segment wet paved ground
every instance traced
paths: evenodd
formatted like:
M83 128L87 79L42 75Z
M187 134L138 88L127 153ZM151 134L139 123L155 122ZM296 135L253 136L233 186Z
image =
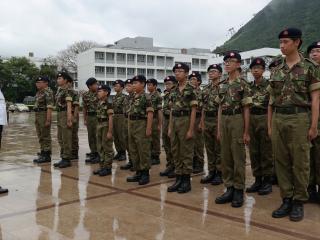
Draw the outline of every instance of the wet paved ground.
M10 194L0 197L0 239L114 239L118 240L141 239L185 239L190 240L221 239L293 239L320 240L320 205L306 204L305 209L305 221L294 224L287 219L271 219L271 212L278 206L280 201L278 188L274 188L273 194L263 197L254 194L246 196L246 202L243 208L237 209L232 208L228 205L215 205L214 198L223 191L223 186L215 187L210 185L204 186L199 183L201 176L192 176L192 192L184 195L166 192L166 188L173 181L159 177L159 171L164 168L164 153L161 154L162 165L153 167L151 171L151 184L142 187L131 183L126 183L125 179L131 172L119 170L119 165L124 163L115 162L113 166L113 175L101 178L90 173L98 166L84 165L84 158L88 148L86 131L82 124L79 131L80 143L80 162L74 162L71 168L60 170L53 169L50 164L39 166L34 165L32 161L38 149L37 141L33 124L33 113L12 114L10 121L10 126L6 128L3 141L3 148L0 153L0 185L9 188ZM58 159L58 149L56 135L56 127L54 122L52 131L53 139L53 160ZM247 185L251 184L252 178L248 165Z

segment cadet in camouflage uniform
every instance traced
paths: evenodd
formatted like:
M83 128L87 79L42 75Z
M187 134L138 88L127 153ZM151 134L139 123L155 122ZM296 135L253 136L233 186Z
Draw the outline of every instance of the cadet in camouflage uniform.
M196 109L198 105L197 97L193 87L188 81L189 66L183 63L178 63L173 66L173 71L178 82L177 86L170 92L170 102L171 110L170 123L168 132L171 139L171 148L175 165L176 180L174 184L168 187L167 191L169 192L188 193L191 189L190 174L192 173L193 167L194 143L194 129L196 117Z
M203 184L210 183L214 185L219 185L223 183L222 176L221 167L220 148L220 144L217 140L217 129L218 119L217 121L219 105L215 100L218 97L220 80L222 73L222 69L218 64L213 64L208 67L208 71L209 81L208 85L204 87L201 98L202 104L202 111L201 122L204 133L205 144L207 156L209 174L207 176L203 177L200 182Z
M271 214L275 218L281 218L289 215L291 221L301 221L304 216L304 212L303 203L308 200L308 196L307 187L309 182L310 166L310 151L311 141L317 137L318 132L317 128L319 113L320 71L319 66L312 61L304 58L298 51L302 43L301 39L302 33L299 29L293 28L283 30L279 35L280 43L280 48L285 57L282 63L276 67L271 76L269 90L270 94L270 98L268 110L268 132L272 137L272 146L275 160L277 177L283 202L281 206Z
M127 182L139 182L139 185L144 185L149 183L150 179L149 173L150 165L152 125L153 119L153 115L154 109L151 100L150 95L145 93L144 90L146 82L146 78L142 75L137 75L132 79L135 95L129 110L129 148L133 163L136 174L132 176L127 178Z
M124 165L119 168L122 170L134 170L132 161L129 148L129 136L128 119L130 107L132 102L134 98L134 95L132 81L131 79L127 79L125 82L126 93L127 91L128 95L126 95L123 105L123 109L125 117L125 121L124 126L125 127L124 132L125 139L126 145L126 149L128 153L128 159L129 157L127 164Z
M88 133L88 139L90 150L89 156L87 157L90 157L85 160L86 163L93 163L91 164L97 163L100 161L98 152L97 151L96 135L97 121L97 110L98 100L97 91L98 87L97 80L94 78L89 78L86 82L86 84L89 89L88 91L84 93L82 97L83 101L83 108L84 124L86 125Z
M225 70L228 74L228 78L219 85L219 95L217 99L219 103L218 130L218 136L221 140L221 159L224 183L227 188L226 192L214 201L218 204L224 204L230 202L232 207L241 207L243 204L243 191L245 187L245 164L246 160L245 145L249 144L250 139L249 132L249 124L250 110L249 108L252 102L249 85L245 80L241 78L239 70L241 62L241 55L235 52L229 52L224 57Z
M197 110L196 113L196 119L195 124L194 137L196 140L194 146L193 168L193 173L197 174L203 172L204 162L204 140L203 131L201 123L202 102L201 100L202 92L200 86L202 82L201 74L198 72L192 72L189 76L189 80L191 85L195 88L195 92L197 96L198 104Z
M312 142L312 146L310 154L310 177L308 189L309 197L309 202L320 202L320 136L318 135ZM309 58L316 62L316 63L320 65L320 41L316 42L314 42L308 47L307 51L309 55ZM318 131L320 128L320 120L319 118L318 125ZM318 185L318 189L317 191L317 187Z
M246 193L251 193L258 192L259 195L266 195L272 192L272 183L273 167L272 148L271 141L268 135L267 115L267 111L269 99L269 94L267 90L269 83L266 79L263 78L263 74L265 69L265 61L261 58L255 58L250 65L251 72L255 80L250 85L252 95L253 105L250 111L250 149L249 147L250 153L251 167L255 181L250 187L246 189Z
M71 167L72 151L72 127L73 121L72 108L73 94L70 90L68 84L68 80L70 81L71 77L65 72L60 72L57 76L58 91L57 91L55 99L56 101L57 118L58 132L58 139L60 147L61 159L58 163L54 163L54 167L62 168Z
M52 90L48 86L49 79L46 77L40 77L36 80L37 92L35 98L34 110L35 112L35 124L41 152L37 159L34 159L33 163L40 163L51 162L51 153L52 149L51 142L51 131L52 111L54 103L53 94Z
M150 95L154 110L154 115L152 128L152 132L151 153L151 163L152 165L156 165L160 164L160 157L159 157L161 152L160 149L161 148L160 143L160 136L162 124L162 99L161 94L157 91L157 87L158 83L156 79L148 79L146 83L147 83L147 89Z
M126 145L124 135L125 128L124 123L125 123L125 119L123 111L123 105L125 98L125 94L123 94L124 82L121 80L117 80L113 82L114 92L115 90L116 94L113 98L112 103L113 104L114 116L113 115L114 121L113 131L114 137L114 142L117 153L115 157L114 156L114 160L122 161L126 160L126 154L125 147Z
M160 176L166 176L169 178L174 178L175 176L175 167L172 153L171 148L171 143L169 135L168 137L168 132L170 116L170 108L169 103L170 97L170 93L176 83L176 80L174 76L169 76L164 79L165 91L164 90L163 104L163 118L162 137L162 141L163 145L166 155L166 168L164 171L160 172Z
M97 147L100 158L100 168L92 173L96 174L94 175L105 176L112 174L112 162L114 154L113 149L113 138L112 133L113 125L113 121L112 117L113 113L112 104L108 102L108 97L111 92L111 88L105 85L98 86L98 94L99 102L97 108L97 123L98 121L97 128Z

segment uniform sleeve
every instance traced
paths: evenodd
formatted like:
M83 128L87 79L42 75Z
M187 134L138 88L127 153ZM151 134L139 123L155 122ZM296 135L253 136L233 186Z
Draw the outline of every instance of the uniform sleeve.
M154 112L154 104L152 102L151 97L146 95L146 110L147 114L149 112Z
M244 93L243 94L243 98L241 102L242 106L249 106L247 105L251 106L253 104L252 97L252 92L250 87L248 83L244 83L243 87L244 89L243 88Z
M114 113L112 106L113 105L109 103L108 105L107 112L108 115L113 115Z
M73 102L73 94L71 90L67 90L66 97L66 101L69 102Z
M162 102L163 100L161 96L160 97L160 93L158 96L156 109L158 110L162 110Z
M197 95L194 89L192 88L190 92L190 96L191 94L190 99L191 99L190 103L190 107L198 106L198 104L199 104L197 99Z
M85 92L82 96L83 103L83 107L88 108L87 101L87 97Z
M318 65L316 66L312 66L309 71L310 84L309 89L310 92L320 89L320 66Z
M80 93L74 92L73 101L73 105L75 105L79 106L80 102L79 104L79 94Z
M54 103L53 94L51 92L47 91L45 96L46 100L46 101L47 106L45 106L49 109L53 109Z

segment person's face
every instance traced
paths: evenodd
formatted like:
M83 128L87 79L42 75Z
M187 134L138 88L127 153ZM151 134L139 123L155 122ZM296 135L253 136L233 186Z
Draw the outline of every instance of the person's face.
M48 85L46 82L42 81L37 81L36 83L36 87L39 91L39 89L43 89L47 87Z
M151 83L148 83L147 85L147 89L149 92L153 92L157 90L156 89L157 86Z
M58 77L57 80L58 87L59 86L63 86L67 84L67 80L62 77Z
M123 88L122 88L120 84L115 84L114 87L114 91L117 92L121 92Z
M215 69L212 69L208 72L209 80L214 80L219 79L221 78L221 74L220 71L219 71Z
M133 84L133 88L134 92L138 93L142 92L145 86L144 83L143 83L139 81L134 81Z
M199 83L196 77L192 77L190 80L190 84L194 87L197 88L199 85Z
M300 42L300 40L293 40L289 38L281 38L280 41L280 49L283 55L289 55L298 50Z
M98 84L96 83L92 84L90 87L89 85L89 90L93 92L96 92L98 88Z
M172 81L168 81L164 83L165 87L166 90L170 91L173 87L174 85Z
M257 79L261 78L264 72L264 68L262 66L258 65L255 65L257 66L254 66L251 68L251 72L255 79Z
M229 58L225 60L224 64L225 70L227 73L231 73L232 72L237 71L238 68L240 68L240 61L239 63L238 59L234 58Z
M315 48L311 50L309 56L309 58L318 63L319 65L320 63L320 48Z
M98 93L98 97L101 101L101 99L105 99L108 95L108 92L103 90L99 90Z
M133 85L131 84L126 84L125 89L126 87L126 92L128 93L132 93L133 91Z
M185 81L183 80L187 79L188 75L188 71L187 73L184 69L175 69L174 73L176 78L178 82Z

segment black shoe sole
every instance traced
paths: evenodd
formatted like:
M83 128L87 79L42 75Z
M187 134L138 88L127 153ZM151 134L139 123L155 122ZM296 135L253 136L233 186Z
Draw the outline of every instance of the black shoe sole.
M302 221L304 217L304 216L297 218L289 216L290 221L297 222Z
M243 206L243 202L241 203L233 203L232 201L231 206L234 208L239 208Z
M286 217L290 215L290 213L289 213L282 215L276 215L272 213L272 217L275 218L282 218Z

